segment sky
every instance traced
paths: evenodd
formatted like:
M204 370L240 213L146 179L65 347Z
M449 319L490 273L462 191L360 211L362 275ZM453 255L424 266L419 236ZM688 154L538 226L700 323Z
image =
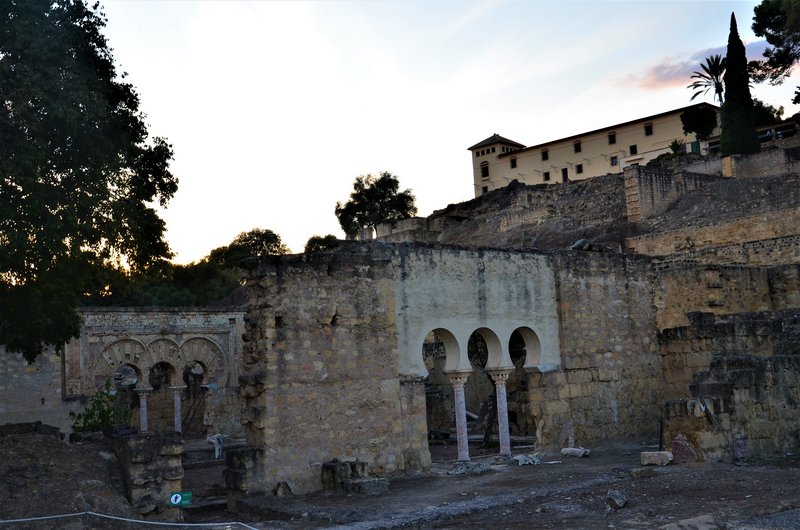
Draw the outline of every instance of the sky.
M108 23L105 32L117 64L138 91L151 135L168 138L176 154L170 170L179 178L179 190L161 214L167 225L167 237L178 263L195 262L244 231L259 227L275 231L294 252L301 252L310 235L344 235L334 214L335 203L347 201L357 176L388 171L398 176L401 188L414 191L419 216L474 197L471 163L468 147L496 133L528 146L690 105L690 75L709 54L725 53L731 11L737 16L739 32L751 58L757 58L766 46L750 30L755 2L671 1L353 0L281 1L103 0ZM756 85L753 96L793 114L791 100L800 76L795 75L781 86ZM702 101L714 102L710 92Z

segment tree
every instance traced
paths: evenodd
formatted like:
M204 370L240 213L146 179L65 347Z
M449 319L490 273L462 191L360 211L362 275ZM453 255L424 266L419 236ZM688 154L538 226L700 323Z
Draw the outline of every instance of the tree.
M279 235L268 229L255 228L247 232L243 232L236 236L229 245L213 249L205 260L223 267L236 267L243 258L251 256L274 255L281 255L286 254L290 251L282 241Z
M349 238L353 237L361 230L367 228L374 228L378 225L384 223L394 223L400 220L408 218L416 214L415 197L409 189L400 192L398 178L388 172L381 172L378 177L371 175L357 177L354 183L354 189L345 205L337 202L335 212L342 228Z
M322 252L335 249L336 249L340 243L338 239L335 235L329 234L325 236L317 236L317 235L310 237L305 246L304 253Z
M753 109L755 117L755 122L757 126L770 125L777 123L781 121L784 110L783 106L776 108L756 98L753 98Z
M164 206L177 190L177 181L168 169L173 150L164 138L150 139L135 89L118 76L111 51L101 31L107 21L97 6L90 7L82 0L7 0L0 4L0 223L0 340L10 352L21 352L31 362L47 344L60 345L78 334L80 321L75 310L83 293L104 290L104 271L114 269L132 274L158 267L172 255L164 238L165 225L151 206L155 201Z
M696 106L689 108L682 113L680 117L683 127L683 131L685 135L694 133L698 140L703 141L707 140L713 134L714 130L717 126L717 112L709 106Z
M738 34L735 16L732 12L731 18L726 60L726 68L724 76L725 92L725 102L721 110L721 129L720 148L722 155L754 153L760 151L760 143L755 128L755 116L753 110L753 103L749 89L749 80L747 60L744 46Z
M726 67L726 60L720 55L716 54L706 58L705 64L701 64L702 72L695 71L690 78L696 80L686 87L696 91L690 99L693 100L702 94L706 94L709 90L713 90L716 99L721 106L724 101L723 93L724 91L723 79Z
M765 61L751 63L751 69L754 74L753 78L757 82L769 81L773 85L782 83L790 74L792 69L800 58L800 4L794 0L764 0L754 8L754 16L752 28L756 36L764 37L770 46L764 51ZM795 104L800 103L800 89L798 89L793 100Z

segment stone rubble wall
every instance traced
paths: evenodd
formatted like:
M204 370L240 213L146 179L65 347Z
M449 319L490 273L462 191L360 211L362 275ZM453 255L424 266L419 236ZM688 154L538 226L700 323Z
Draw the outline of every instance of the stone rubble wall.
M769 266L777 264L788 264L795 263L800 255L800 235L794 235L763 240L749 241L713 247L695 249L657 257L654 262L657 269L664 270L688 267L705 264L711 265L716 264L759 266Z
M39 421L45 424L52 425L68 433L71 429L70 412L80 412L84 407L78 399L66 399L62 381L62 356L56 353L53 349L49 349L37 358L35 363L29 365L21 354L9 353L0 344L0 424L13 423L25 423Z
M147 520L172 521L182 521L181 509L177 507L170 507L168 503L171 494L182 491L183 466L181 458L183 451L183 445L179 434L148 433L129 436L111 437L109 441L121 465L127 496L137 513Z
M800 308L795 308L718 316L711 313L690 313L688 325L663 330L659 333L658 340L663 362L663 377L667 393L667 399L679 399L686 396L696 374L708 370L715 356L735 356L748 355L760 357L781 356L800 352Z
M251 452L251 463L239 465L238 483L249 491L271 492L282 481L296 494L321 489L321 467L324 462L354 458L368 463L371 473L380 474L405 469L414 447L427 454L427 445L419 439L406 446L403 440L418 428L413 417L419 415L414 391L401 392L398 364L392 272L388 258L364 253L324 253L262 259L257 268L249 272L246 287L252 292L252 302L247 315L241 382L244 404L243 420L248 447L264 450ZM403 402L414 414L404 422ZM430 457L420 453L416 461L423 463Z
M793 238L785 244L769 247L765 246L763 250L775 252L768 255L759 257L759 261L765 263L783 263L797 260L797 243L795 239L800 235L800 209L789 209L751 215L728 221L702 226L697 226L629 238L625 242L627 250L634 253L655 256L674 256L681 253L714 247L726 247L781 238ZM720 251L712 256L719 259L725 255Z
M796 406L800 399L800 347L787 356L758 357L750 355L732 356L715 356L707 372L698 373L692 386L693 399L668 401L664 406L665 429L665 441L668 447L680 434L692 445L702 461L757 458L780 452L793 451L798 447L800 409Z
M624 175L625 196L627 217L631 221L639 221L664 212L677 198L686 193L703 188L709 183L721 180L721 176L677 170L671 165L654 165L644 166L635 165L625 168Z
M528 383L531 407L537 424L537 442L543 447L554 448L582 445L587 446L604 440L627 439L649 439L658 433L659 404L662 397L661 362L657 347L650 279L651 271L647 261L615 254L576 252L560 252L555 259L558 282L559 315L563 370L546 373L530 373Z

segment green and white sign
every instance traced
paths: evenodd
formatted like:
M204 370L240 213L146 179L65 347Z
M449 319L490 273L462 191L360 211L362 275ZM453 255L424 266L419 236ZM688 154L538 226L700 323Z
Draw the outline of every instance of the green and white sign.
M169 501L169 505L175 507L185 507L191 505L192 497L192 492L176 492L170 495Z

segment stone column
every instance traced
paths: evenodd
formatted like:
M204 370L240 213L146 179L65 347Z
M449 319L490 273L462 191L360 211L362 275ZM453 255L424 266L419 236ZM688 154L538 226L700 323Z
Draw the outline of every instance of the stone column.
M511 451L509 430L508 417L506 383L513 369L507 369L505 370L494 370L489 372L491 377L495 384L497 405L498 428L500 444L500 454L503 456L511 456Z
M467 380L470 374L469 372L456 372L447 374L454 390L454 407L456 422L458 457L458 461L470 461L469 453L466 420L466 411L464 387Z
M174 417L174 422L175 432L180 433L182 432L182 419L181 396L182 391L187 388L184 384L179 386L172 386L168 387L173 391Z
M136 389L135 391L139 397L140 413L140 432L148 432L148 397L152 392L154 388L143 388L141 389Z

